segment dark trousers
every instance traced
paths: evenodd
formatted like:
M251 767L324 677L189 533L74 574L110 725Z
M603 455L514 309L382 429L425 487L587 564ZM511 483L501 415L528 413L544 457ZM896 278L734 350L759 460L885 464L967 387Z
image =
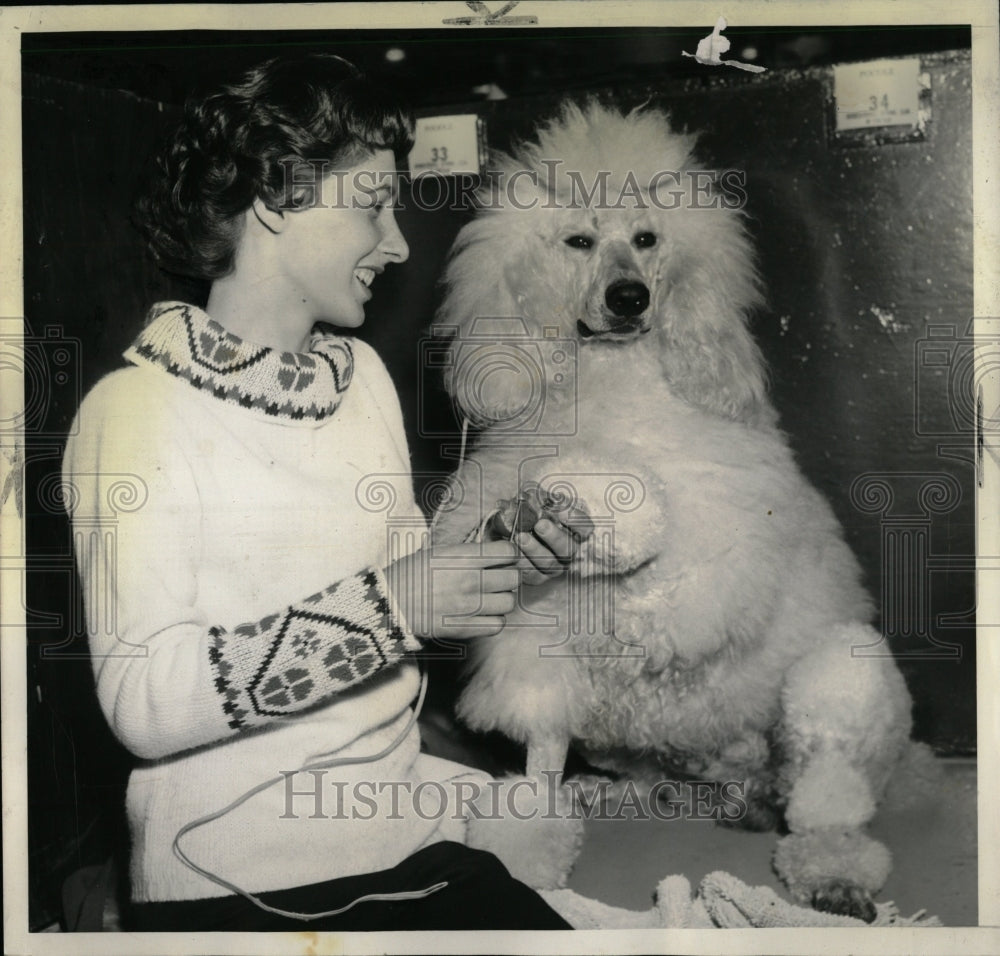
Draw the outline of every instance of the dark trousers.
M138 932L173 931L254 931L323 930L336 931L572 929L535 891L513 877L494 855L452 842L440 842L423 848L392 869L294 888L257 894L264 903L289 911L311 913L337 909L366 894L416 891L445 880L448 886L423 899L362 902L341 915L306 921L271 914L239 895L187 901L134 904L126 928Z

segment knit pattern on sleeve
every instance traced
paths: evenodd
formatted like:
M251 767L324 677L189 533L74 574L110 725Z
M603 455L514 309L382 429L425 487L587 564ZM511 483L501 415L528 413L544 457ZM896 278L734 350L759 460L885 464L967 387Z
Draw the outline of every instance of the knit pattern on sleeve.
M367 569L258 622L240 625L229 632L220 627L212 627L209 655L223 708L231 728L240 730L300 711L369 678L400 659L408 649L406 636L395 616L383 582L375 569Z

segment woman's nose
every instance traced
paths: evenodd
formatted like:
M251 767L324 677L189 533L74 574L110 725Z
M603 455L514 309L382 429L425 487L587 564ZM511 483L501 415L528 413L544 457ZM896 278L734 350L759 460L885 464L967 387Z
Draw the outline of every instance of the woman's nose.
M394 216L390 216L386 225L382 241L380 245L383 252L392 260L396 262L404 262L409 256L409 247L399 228Z

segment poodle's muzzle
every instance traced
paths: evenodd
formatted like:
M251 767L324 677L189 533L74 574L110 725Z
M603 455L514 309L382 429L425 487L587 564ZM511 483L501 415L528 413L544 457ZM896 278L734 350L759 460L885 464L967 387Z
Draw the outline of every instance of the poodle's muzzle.
M598 336L628 337L649 332L649 326L645 324L643 316L649 305L651 295L648 288L643 282L629 278L614 281L606 287L604 295L604 307L601 311L599 322L591 324L579 319L577 323L577 329L581 336L586 339Z

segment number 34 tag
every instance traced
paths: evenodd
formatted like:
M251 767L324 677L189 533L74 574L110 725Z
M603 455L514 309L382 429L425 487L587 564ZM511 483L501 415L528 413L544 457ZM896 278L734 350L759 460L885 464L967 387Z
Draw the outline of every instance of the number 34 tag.
M836 131L889 126L917 126L919 122L920 90L920 60L914 59L891 59L839 65L834 68L834 92L836 104Z

